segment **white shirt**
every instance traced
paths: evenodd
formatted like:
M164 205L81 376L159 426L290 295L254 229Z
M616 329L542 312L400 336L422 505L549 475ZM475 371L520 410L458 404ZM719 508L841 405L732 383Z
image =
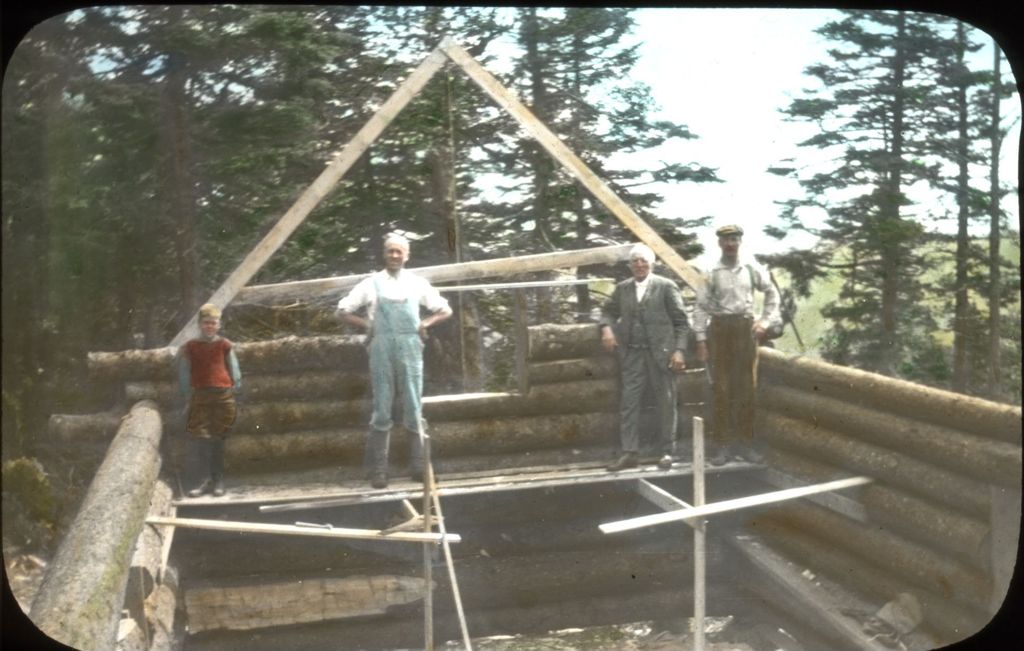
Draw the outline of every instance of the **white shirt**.
M646 292L646 290L649 285L651 276L652 275L648 274L643 281L637 281L634 277L634 281L636 290L636 298L638 302L641 301Z
M391 300L411 300L426 308L431 313L442 311L451 314L451 309L447 300L425 279L408 270L402 269L394 277L384 269L359 282L338 304L337 309L349 313L354 313L364 306L368 306L367 317L372 323L376 309L377 297L374 280L380 287L382 297Z
M771 279L767 268L752 259L744 259L741 255L733 266L720 259L713 265L705 276L706 283L703 289L698 291L692 328L697 341L705 341L709 321L711 316L731 315L754 316L754 289L764 292L764 303L759 323L766 328L781 322L781 314L779 310L780 298L779 293Z

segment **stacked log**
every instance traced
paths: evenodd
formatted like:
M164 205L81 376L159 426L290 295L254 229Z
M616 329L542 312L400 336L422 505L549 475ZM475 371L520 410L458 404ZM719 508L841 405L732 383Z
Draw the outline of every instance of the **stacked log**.
M994 589L991 541L992 490L1019 490L1021 467L1021 409L768 350L762 350L757 435L771 446L768 458L772 466L810 482L857 474L873 477L876 482L857 491L856 498L866 508L867 526L828 509L806 504L787 504L757 517L755 531L770 538L772 544L840 582L884 604L901 591L913 594L924 607L925 625L944 643L957 641L980 629L992 614L990 603Z
M49 636L67 645L88 651L106 651L114 648L121 610L124 603L131 556L149 506L160 466L159 443L162 431L160 417L153 403L141 402L133 407L127 418L122 422L106 456L90 485L82 505L50 565L31 607L32 621Z

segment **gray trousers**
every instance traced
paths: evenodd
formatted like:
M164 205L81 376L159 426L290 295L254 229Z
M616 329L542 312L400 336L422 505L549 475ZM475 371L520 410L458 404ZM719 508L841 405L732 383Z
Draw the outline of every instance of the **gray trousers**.
M677 388L675 375L668 367L668 362L659 352L656 356L649 348L625 347L620 349L619 357L621 376L620 428L620 444L623 452L639 452L639 427L644 390L648 387L655 400L658 418L658 443L662 454L673 454L675 449L675 436L677 421Z

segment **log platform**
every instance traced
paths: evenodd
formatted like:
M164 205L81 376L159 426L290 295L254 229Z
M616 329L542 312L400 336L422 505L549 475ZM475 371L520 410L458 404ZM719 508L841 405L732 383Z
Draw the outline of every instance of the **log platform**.
M270 512L422 499L422 486L406 477L393 477L388 488L372 489L364 479L336 479L328 472L311 472L304 475L291 474L291 481L287 484L263 482L256 475L242 478L245 483L232 483L230 476L226 481L227 493L220 498L207 495L195 498L179 497L172 503L179 507L221 507L239 505L260 505L260 511ZM539 466L505 469L499 472L483 471L443 474L437 476L439 496L444 497L535 489L546 489L577 485L671 477L690 476L693 471L690 461L677 461L671 469L662 470L652 461L636 468L611 473L598 463L585 463L562 466ZM707 469L709 475L757 470L759 465L735 461Z

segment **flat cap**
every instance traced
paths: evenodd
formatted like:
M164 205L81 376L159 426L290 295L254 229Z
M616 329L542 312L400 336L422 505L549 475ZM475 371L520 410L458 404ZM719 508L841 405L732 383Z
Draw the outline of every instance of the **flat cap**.
M215 304L207 303L200 307L199 314L200 319L208 318L209 319L221 319L221 310Z
M742 236L744 233L743 229L739 225L733 224L723 226L716 230L716 236L721 237L731 235L735 235Z

